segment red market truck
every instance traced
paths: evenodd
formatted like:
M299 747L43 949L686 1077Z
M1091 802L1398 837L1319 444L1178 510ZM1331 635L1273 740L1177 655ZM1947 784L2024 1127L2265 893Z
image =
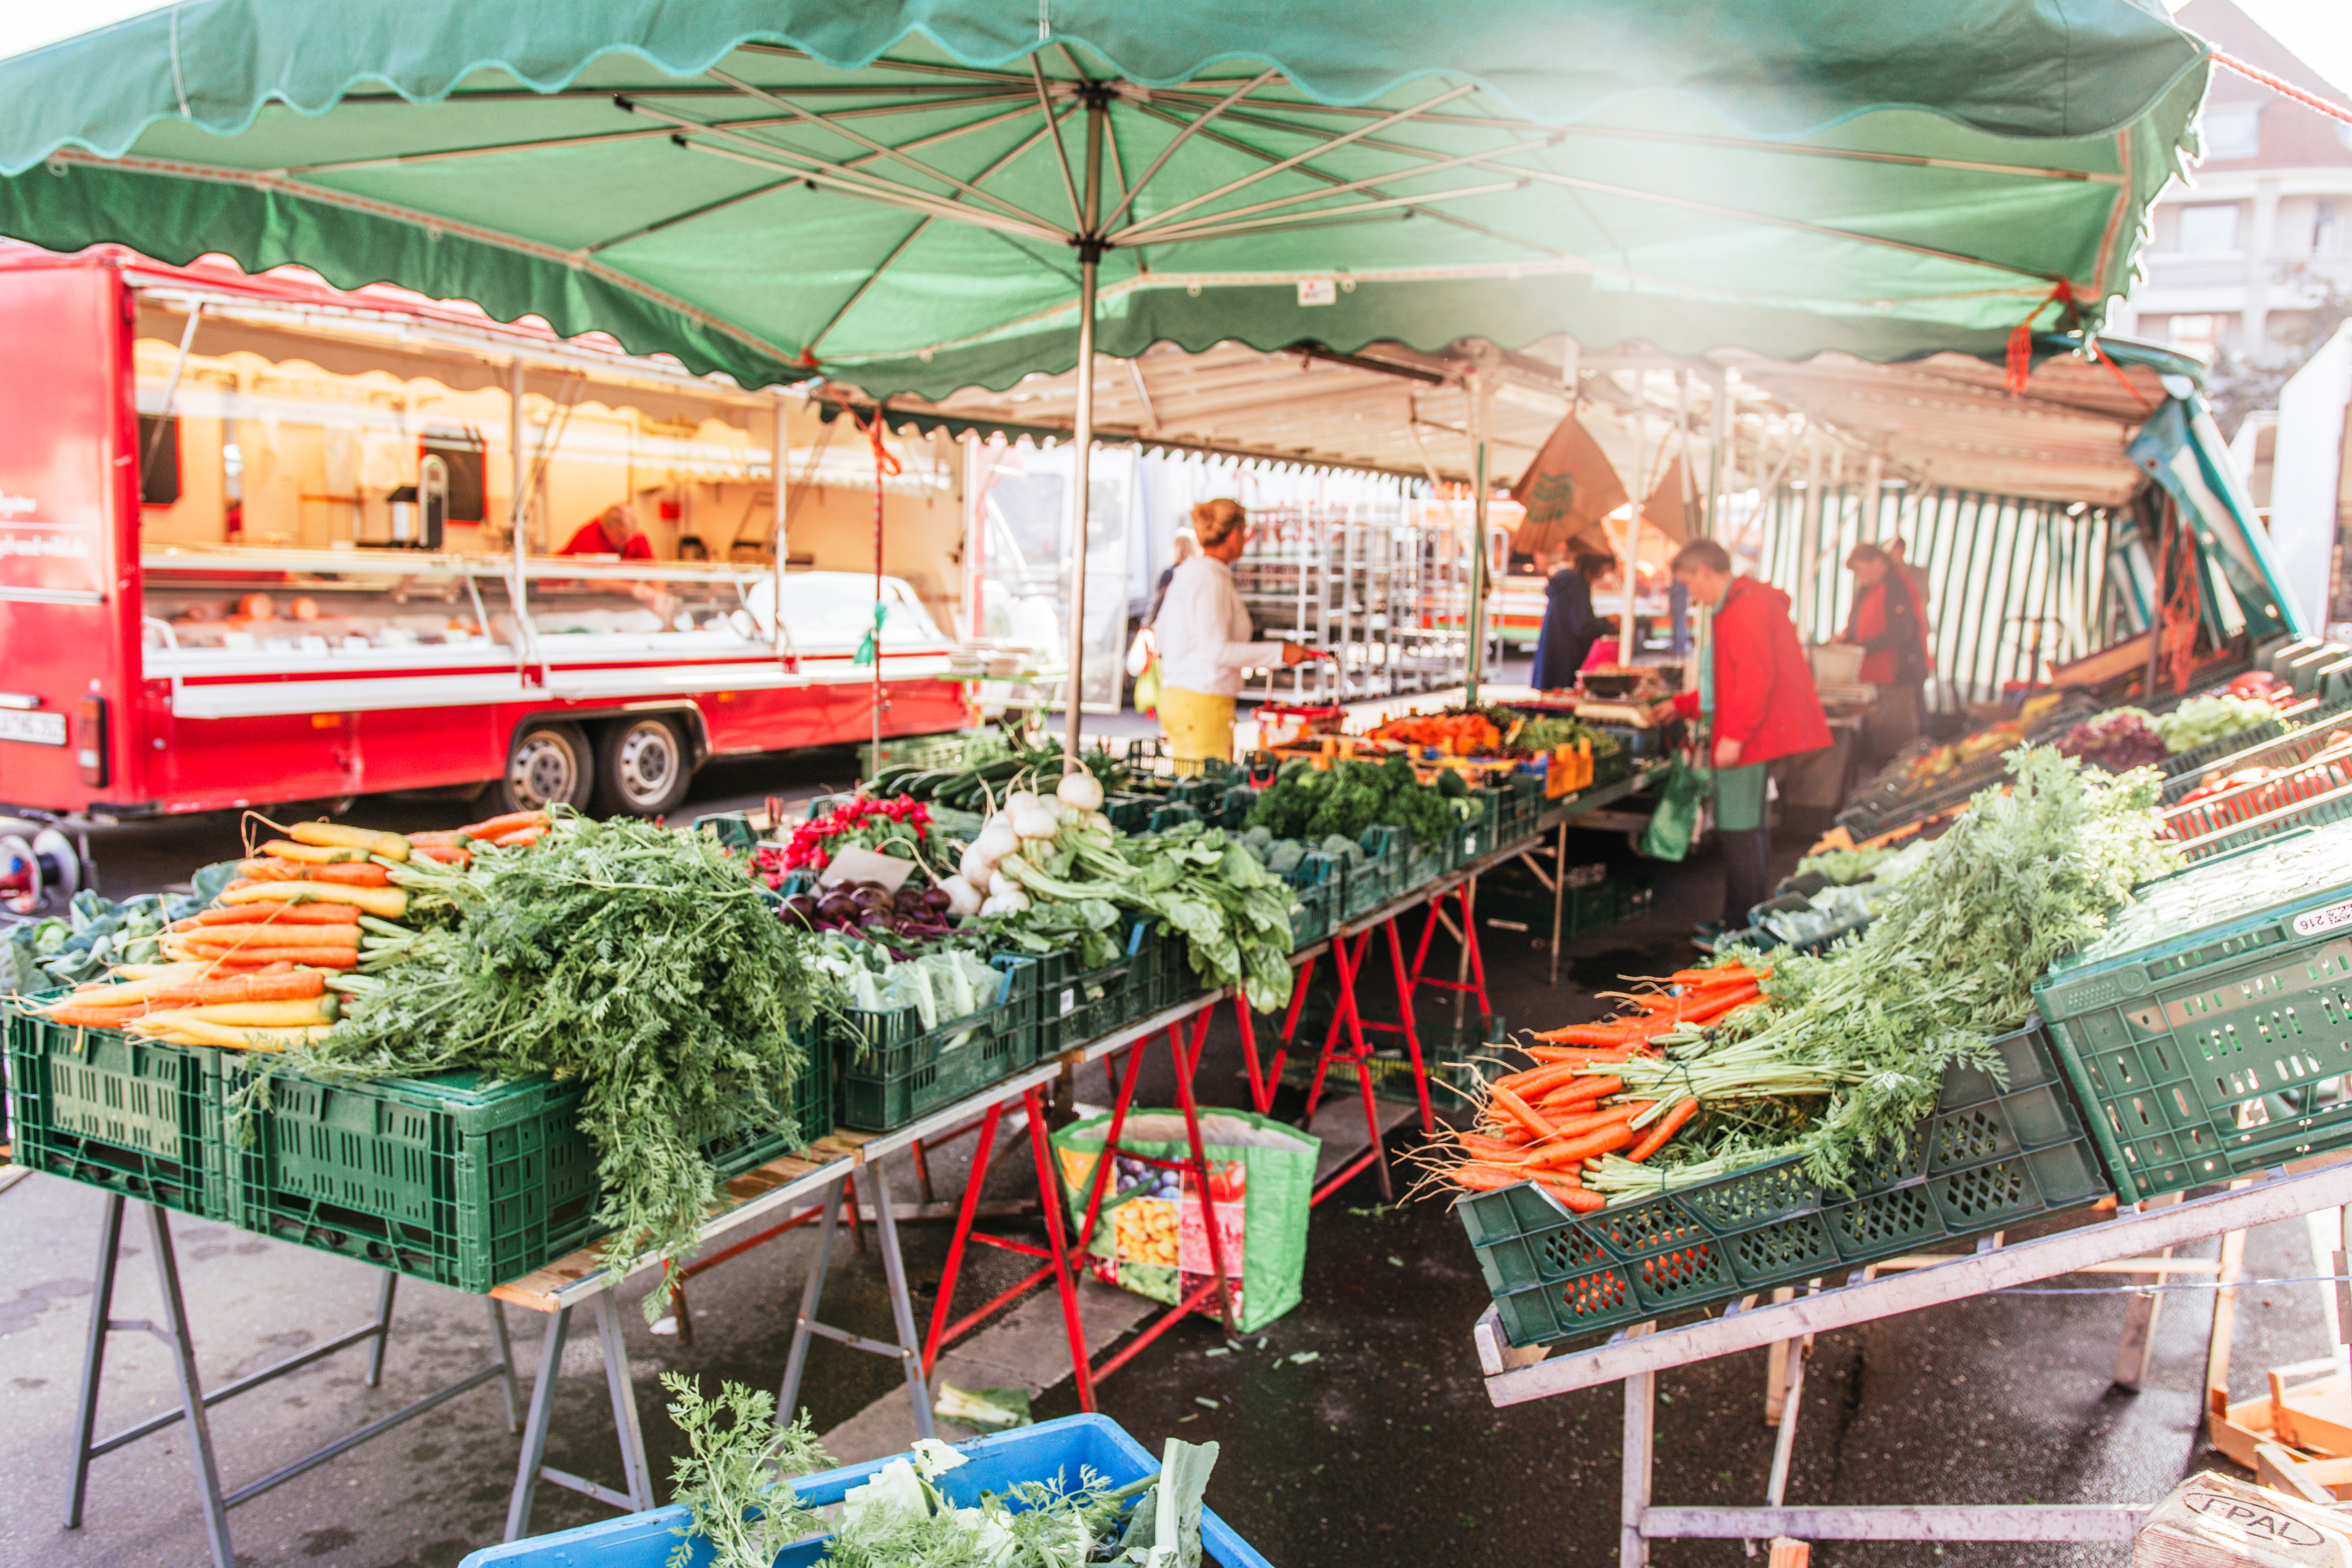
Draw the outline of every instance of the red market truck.
M119 819L412 789L479 786L509 810L561 801L600 812L651 815L675 807L705 759L866 739L929 732L963 724L973 663L903 580L880 579L881 681L857 650L878 617L873 575L780 569L774 473L788 445L782 399L381 289L353 291L208 266L165 268L110 247L68 258L9 247L0 269L0 804L32 812ZM569 556L614 506L626 542Z

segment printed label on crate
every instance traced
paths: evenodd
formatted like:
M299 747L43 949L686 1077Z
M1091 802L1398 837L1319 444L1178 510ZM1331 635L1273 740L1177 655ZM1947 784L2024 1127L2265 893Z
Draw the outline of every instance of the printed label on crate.
M2352 925L2352 900L2346 900L2297 916L2294 921L2294 929L2298 935L2315 935Z
M1059 994L1059 1015L1066 1016L1075 1010L1076 1004L1076 989L1073 987L1066 987Z

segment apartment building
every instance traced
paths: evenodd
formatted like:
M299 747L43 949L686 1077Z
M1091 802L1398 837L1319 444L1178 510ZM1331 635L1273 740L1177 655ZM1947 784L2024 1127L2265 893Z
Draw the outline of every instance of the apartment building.
M2270 366L2307 353L2313 310L2333 290L2352 296L2352 125L2332 121L2230 70L2216 68L2204 112L2205 158L2186 185L2178 183L2153 208L2154 237L2143 256L2144 279L2110 325L2116 333L2166 342L2210 357L2221 350L2242 363ZM2221 50L2320 96L2341 102L2344 92L2313 71L2229 0L2193 0L2174 15L2180 26L2211 39Z

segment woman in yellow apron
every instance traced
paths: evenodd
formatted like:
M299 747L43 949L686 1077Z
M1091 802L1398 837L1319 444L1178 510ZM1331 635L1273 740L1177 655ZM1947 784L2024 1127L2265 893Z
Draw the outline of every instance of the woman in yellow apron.
M1158 714L1179 774L1199 773L1208 758L1232 759L1235 700L1248 669L1302 662L1310 654L1297 642L1251 641L1252 621L1232 577L1231 566L1246 546L1248 531L1244 508L1228 498L1195 505L1191 517L1201 553L1178 564L1153 625L1161 670Z

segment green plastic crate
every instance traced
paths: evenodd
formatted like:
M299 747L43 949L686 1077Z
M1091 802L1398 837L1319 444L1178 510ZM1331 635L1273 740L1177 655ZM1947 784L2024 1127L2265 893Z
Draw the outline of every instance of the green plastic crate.
M1151 938L1147 922L1136 920L1125 927L1119 956L1091 970L1079 970L1075 952L1051 953L1036 961L1038 1059L1042 1060L1108 1035L1151 1011L1151 957L1144 949Z
M1153 814L1162 804L1157 796L1146 794L1115 793L1107 796L1103 811L1115 830L1121 833L1140 833L1149 830Z
M1400 831L1399 839L1402 854L1401 868L1394 884L1398 891L1427 886L1449 871L1454 863L1454 831L1451 829L1433 846L1424 847L1410 835Z
M1450 833L1447 847L1449 867L1457 868L1475 863L1494 853L1504 841L1503 824L1508 792L1483 790L1471 796L1478 809L1477 814L1456 824Z
M1298 904L1291 915L1294 952L1327 939L1343 902L1346 868L1342 858L1319 851L1309 851L1286 878Z
M1535 836L1548 803L1544 794L1544 776L1540 773L1522 771L1509 775L1503 787L1494 791L1496 810L1492 840L1486 852L1522 843Z
M847 1008L831 1026L841 1081L841 1116L844 1126L867 1131L890 1131L1034 1064L1039 1058L1038 1002L1039 962L1021 956L995 960L1003 978L997 1000L974 1014L926 1027L912 1006L883 1012Z
M2134 1200L2189 1189L2352 1144L2352 1107L2343 1079L2352 1069L2352 833L2338 829L2272 841L2146 885L2097 943L2053 967L2034 990L2117 1190Z
M245 1119L232 1113L252 1079L272 1065L239 1053L215 1052L226 1137L220 1159L230 1194L225 1217L243 1228L475 1293L484 1292L607 1235L593 1216L600 1194L595 1150L576 1121L585 1086L537 1076L500 1083L471 1071L364 1084L328 1084L277 1069ZM834 1073L821 1043L812 1037L806 1068L788 1098L796 1131L748 1130L708 1141L701 1150L725 1177L741 1174L833 1131Z
M1181 802L1157 805L1149 817L1149 832L1160 833L1177 826L1198 823L1202 819L1200 811L1192 805Z
M1009 754L1009 747L1002 732L992 728L946 732L882 741L877 763L876 748L870 742L858 747L860 778L872 779L879 766L898 765L949 770L964 768Z
M1161 1011L1200 996L1209 989L1198 975L1191 961L1190 942L1181 932L1152 929L1143 939L1142 951L1148 961L1146 968L1151 990L1144 1013Z
M1404 833L1393 827L1377 826L1366 830L1360 841L1364 852L1362 858L1349 865L1341 902L1340 921L1351 921L1391 900L1403 889L1407 847Z
M1806 1177L1797 1158L1779 1160L1723 1178L1579 1216L1531 1184L1463 1196L1456 1206L1512 1344L1549 1343L1845 1271L1864 1264L2094 1202L2110 1190L2040 1026L2031 1024L1995 1041L2009 1072L2006 1089L1979 1068L1948 1069L1937 1106L1900 1159L1887 1158L1858 1178L1851 1194L1825 1190Z
M212 1050L135 1040L117 1031L61 1026L39 1016L11 1011L5 1021L15 1163L184 1213L215 1219L226 1217L226 1199L217 1163L220 1121Z
M355 1258L411 1277L479 1294L589 1243L604 1232L593 1217L599 1193L595 1156L575 1119L584 1087L538 1077L498 1084L473 1071L366 1084L331 1084L277 1071L248 1119L231 1119L224 1158L232 1185L231 1222L251 1232ZM220 1081L225 1094L236 1097L261 1068L227 1062Z
M1219 807L1215 818L1218 825L1227 829L1238 831L1246 827L1248 816L1260 795L1258 788L1246 784L1229 784L1220 798Z

